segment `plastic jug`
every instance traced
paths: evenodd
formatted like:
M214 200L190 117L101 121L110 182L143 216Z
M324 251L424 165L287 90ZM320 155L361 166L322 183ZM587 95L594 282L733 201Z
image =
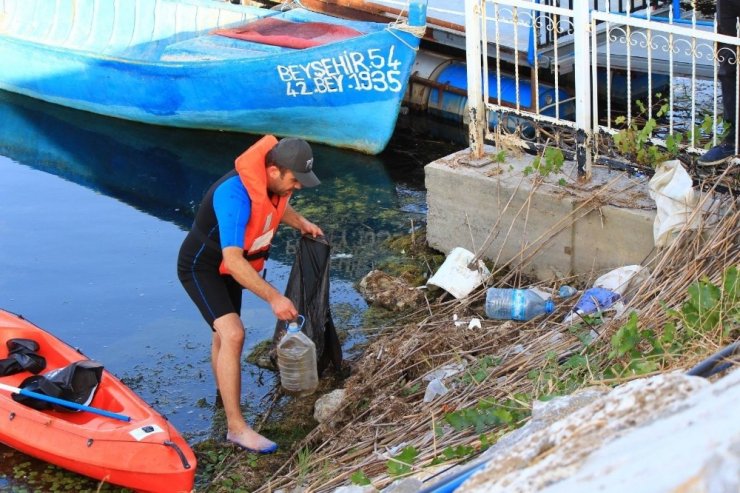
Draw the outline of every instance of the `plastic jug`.
M486 294L485 311L488 318L495 319L525 321L529 320L537 315L551 313L554 309L554 304L552 300L545 300L533 291L529 289L495 288L489 288Z
M296 322L290 322L287 326L287 331L277 346L277 356L281 385L287 393L300 396L310 395L318 388L318 378L315 343L301 330L305 322L305 318L299 314L300 325Z

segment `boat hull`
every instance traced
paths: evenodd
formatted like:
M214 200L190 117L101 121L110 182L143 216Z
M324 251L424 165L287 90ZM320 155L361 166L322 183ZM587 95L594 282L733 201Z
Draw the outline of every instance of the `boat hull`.
M193 487L197 460L189 446L172 425L109 372L104 370L102 380L89 406L132 418L128 422L89 412L39 411L14 401L6 390L0 391L0 442L33 457L98 480L144 492L190 492ZM45 358L47 365L46 371L67 366L73 362L87 359L80 353L45 331L16 315L0 310L0 347L5 347L7 340L14 338L34 339L40 346L38 353ZM0 378L0 383L13 387L21 387L21 382L31 374L23 372Z
M382 151L392 134L419 43L417 36L403 30L375 24L333 20L364 31L356 37L304 49L287 49L225 38L206 29L181 41L182 34L175 33L159 39L126 44L114 49L103 43L71 47L46 33L41 37L13 35L0 30L0 88L57 104L114 117L157 125L291 136L374 154ZM332 18L301 9L280 13L266 10L269 14L293 22L325 22ZM124 30L129 22L132 39L137 31L135 16L114 12L111 16L114 30Z

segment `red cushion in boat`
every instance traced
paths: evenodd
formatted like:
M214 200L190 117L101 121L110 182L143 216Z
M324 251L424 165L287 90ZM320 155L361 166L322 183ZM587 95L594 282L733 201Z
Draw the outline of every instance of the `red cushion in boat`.
M216 30L213 34L265 44L297 49L308 48L361 35L364 33L348 27L320 22L293 22L269 18L257 20L246 25L235 28Z

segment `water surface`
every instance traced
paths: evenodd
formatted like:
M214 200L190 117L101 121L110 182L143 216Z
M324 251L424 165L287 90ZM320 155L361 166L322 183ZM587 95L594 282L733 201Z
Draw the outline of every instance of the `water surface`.
M210 331L176 279L176 254L201 198L210 185L233 166L233 159L258 137L237 134L168 129L105 118L0 92L0 307L21 315L102 363L174 423L192 444L212 434L214 389L209 360ZM366 304L353 286L363 275L390 255L382 241L424 220L423 164L461 147L444 134L422 142L407 128L398 131L387 151L377 158L314 144L315 170L323 185L298 192L292 202L295 208L322 227L332 243L331 296L332 313L339 330L359 326ZM276 323L268 306L246 291L242 316L247 328L246 354L257 344L271 337ZM267 264L267 279L281 291L285 287L299 235L283 227ZM245 411L252 422L275 384L274 373L245 364L243 388ZM13 490L23 484L10 472L11 452L0 445L0 489ZM344 345L348 355L359 336L351 336Z

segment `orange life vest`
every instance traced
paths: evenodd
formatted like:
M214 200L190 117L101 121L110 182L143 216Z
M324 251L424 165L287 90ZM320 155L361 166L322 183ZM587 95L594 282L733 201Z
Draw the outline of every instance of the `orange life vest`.
M235 166L242 183L245 187L251 200L251 210L244 236L244 256L256 271L260 271L263 267L273 238L284 214L290 195L284 197L276 196L277 204L273 203L267 193L267 176L265 168L265 160L268 153L278 141L273 135L266 135L236 159ZM222 274L230 274L223 261L219 269Z

